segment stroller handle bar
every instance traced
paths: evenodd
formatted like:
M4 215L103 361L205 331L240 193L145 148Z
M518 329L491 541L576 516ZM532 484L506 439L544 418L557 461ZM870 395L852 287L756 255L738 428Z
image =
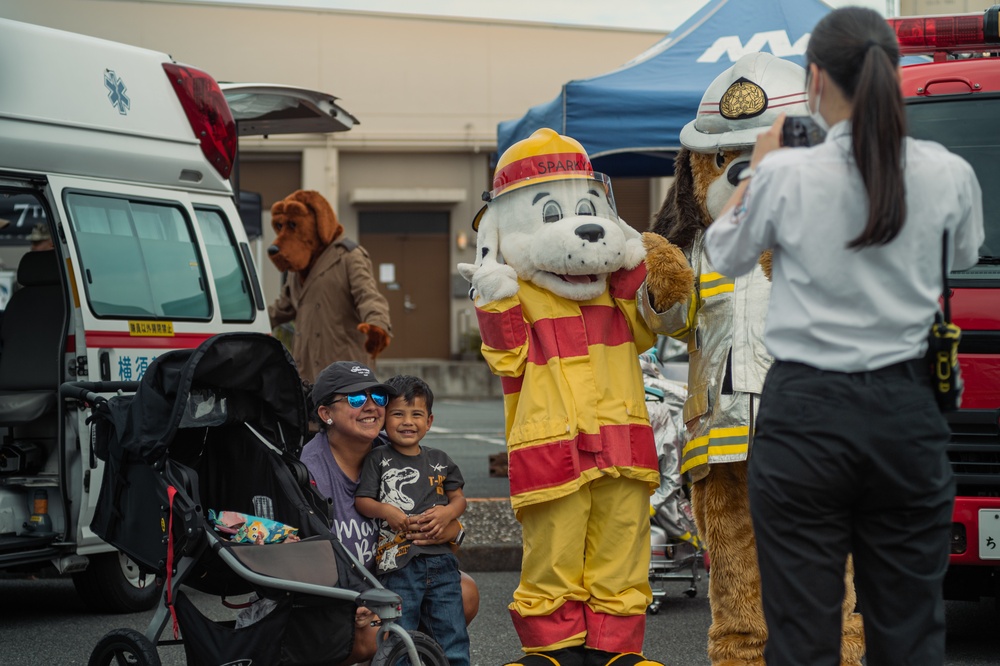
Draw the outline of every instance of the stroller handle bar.
M64 398L72 398L93 404L107 400L99 393L112 393L120 391L129 393L133 393L138 389L139 381L108 381L98 382L78 381L76 382L67 382L60 385L59 394Z

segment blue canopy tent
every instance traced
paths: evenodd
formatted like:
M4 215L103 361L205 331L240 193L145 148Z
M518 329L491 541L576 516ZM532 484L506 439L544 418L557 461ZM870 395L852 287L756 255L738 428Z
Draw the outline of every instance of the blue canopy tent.
M498 125L498 153L542 127L550 127L583 143L596 169L611 176L660 176L673 174L673 159L680 147L679 136L681 128L695 117L701 98L712 80L747 52L767 51L805 66L803 57L811 28L832 8L819 0L713 0L660 42L613 72L565 84L560 95L552 102L531 108L524 117Z

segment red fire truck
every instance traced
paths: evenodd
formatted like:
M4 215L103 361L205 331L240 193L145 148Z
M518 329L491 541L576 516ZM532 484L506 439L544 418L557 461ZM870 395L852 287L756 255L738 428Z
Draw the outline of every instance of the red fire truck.
M987 595L1000 599L1000 189L992 181L1000 172L1000 33L998 29L999 4L980 14L890 18L904 56L931 56L928 62L907 65L902 68L902 87L907 106L909 135L936 141L965 158L974 168L982 187L986 237L977 266L949 275L952 317L963 331L958 354L965 386L961 410L948 415L952 436L948 451L957 486L951 541L951 561L945 584L945 598L975 600Z

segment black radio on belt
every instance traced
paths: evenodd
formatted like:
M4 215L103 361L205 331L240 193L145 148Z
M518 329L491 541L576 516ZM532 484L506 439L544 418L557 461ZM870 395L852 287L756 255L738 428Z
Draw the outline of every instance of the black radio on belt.
M962 330L951 321L947 266L948 231L944 231L942 258L943 292L943 302L944 312L936 313L935 320L931 327L928 342L927 358L930 363L932 386L939 408L943 413L960 409L963 386L957 354Z
M956 325L947 321L939 312L929 334L928 358L931 362L931 378L936 399L942 412L954 411L960 408L963 386L957 355L962 330Z

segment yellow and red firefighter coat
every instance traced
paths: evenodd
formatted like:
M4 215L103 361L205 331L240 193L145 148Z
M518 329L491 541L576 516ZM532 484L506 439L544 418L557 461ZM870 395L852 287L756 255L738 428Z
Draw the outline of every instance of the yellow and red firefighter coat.
M648 482L651 493L659 484L657 456L644 398L644 386L637 354L653 346L656 336L638 313L636 294L640 287L645 291L645 263L631 269L623 269L608 276L608 290L594 299L574 302L519 278L519 291L513 296L477 306L483 354L493 372L502 378L511 498L513 509L562 497L601 476L621 476Z

